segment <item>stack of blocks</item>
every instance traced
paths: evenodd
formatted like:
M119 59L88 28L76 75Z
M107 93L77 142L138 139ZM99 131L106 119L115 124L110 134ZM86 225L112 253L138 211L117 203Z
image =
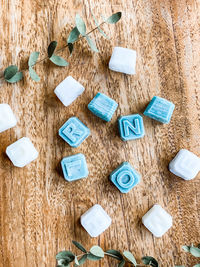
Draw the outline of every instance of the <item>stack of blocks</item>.
M186 180L190 180L196 177L200 169L200 158L191 152L185 149L181 149L173 160L170 162L169 167L170 172ZM100 205L95 205L81 216L81 224L90 235L92 237L97 237L111 225L111 219ZM23 167L38 157L38 153L29 138L24 137L7 147L6 152L13 164L18 167ZM155 237L161 237L172 225L172 217L159 205L155 205L143 216L142 221L148 230L152 232ZM76 117L70 117L59 130L59 136L72 147L77 148L90 134L90 129L85 125ZM140 182L141 176L128 162L124 162L110 174L110 179L121 193L127 193ZM108 66L111 70L131 75L135 74L136 62L136 51L130 49L119 47L115 47ZM118 123L120 136L123 141L128 141L144 137L145 133L142 115L136 114L130 114L132 115L122 116L118 119ZM88 177L88 170L86 160L84 155L80 153L63 158L61 162L64 178L69 182ZM154 96L144 112L144 115L165 124L170 122L175 105L171 102L158 96ZM118 105L114 100L104 94L99 92L91 101L88 105L88 109L96 116L107 122L111 120ZM80 83L70 76L69 76L57 86L54 92L60 100L65 106L69 106L85 89ZM15 126L17 122L12 110L8 104L0 104L0 133L9 129Z

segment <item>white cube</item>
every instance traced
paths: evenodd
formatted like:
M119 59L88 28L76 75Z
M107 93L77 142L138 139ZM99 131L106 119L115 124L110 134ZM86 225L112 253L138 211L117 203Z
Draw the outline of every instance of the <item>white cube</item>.
M172 161L170 162L169 167L170 172L171 172L177 176L178 176L184 179L185 180L190 180L196 177L196 176L200 170L200 158L193 153L185 149L181 149Z
M38 153L30 139L26 137L24 137L20 139L7 147L6 152L7 155L10 159L14 165L14 166L19 167L23 167L25 166L34 160L38 157Z
M120 47L115 47L113 51L112 55L109 62L109 69L113 70L114 71L132 75L136 73L135 69L136 63L136 51L131 49Z
M92 237L96 237L98 236L107 229L110 225L112 220L111 219L105 211L100 205L96 204L85 213L81 216L81 223L82 225L89 234Z
M8 104L0 104L0 133L13 127L17 124L17 121L15 116L11 108Z
M59 84L54 91L54 92L60 100L65 106L69 106L78 96L82 94L85 89L82 85L71 76L69 76Z
M156 204L143 216L142 221L146 228L156 237L160 237L164 234L171 228L172 224L172 219L171 215L164 210L160 205Z

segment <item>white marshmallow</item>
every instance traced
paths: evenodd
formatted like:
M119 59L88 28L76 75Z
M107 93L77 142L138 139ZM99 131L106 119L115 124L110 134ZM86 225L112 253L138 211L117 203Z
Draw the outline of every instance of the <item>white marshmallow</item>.
M82 85L71 76L69 76L59 84L54 91L54 92L60 100L65 106L69 106L78 96L82 94L85 89Z
M196 177L196 176L200 170L200 158L198 157L193 153L185 149L181 149L172 161L170 162L169 167L170 172L171 172L177 176L178 176L186 180L190 180Z
M156 204L143 216L142 221L146 228L156 237L160 237L164 234L171 228L172 224L172 219L171 215L164 210L160 205Z
M136 51L134 50L121 47L115 47L113 51L112 55L109 62L109 69L114 70L112 71L120 72L131 75L137 73L135 72L136 60Z
M0 104L0 133L9 129L13 127L17 124L17 121L15 115L14 115L12 110L10 106L7 104Z
M38 157L38 153L30 139L26 137L24 137L20 139L7 147L6 152L7 155L15 166L19 167L23 167L30 163L30 162L34 160Z
M89 234L92 237L96 237L98 236L107 229L110 225L112 220L111 219L105 211L100 205L96 204L85 213L81 216L81 223L82 225Z

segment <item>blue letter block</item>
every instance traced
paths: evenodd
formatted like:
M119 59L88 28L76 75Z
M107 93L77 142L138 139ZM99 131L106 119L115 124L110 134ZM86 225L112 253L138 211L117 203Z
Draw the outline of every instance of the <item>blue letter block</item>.
M152 99L143 114L149 117L158 121L166 124L169 123L175 106L173 103L165 99L160 97L154 96Z
M95 115L103 120L108 121L106 122L110 121L118 105L114 100L105 95L101 93L97 93L97 94L88 105L88 109Z
M141 138L145 135L144 127L143 123L143 119L139 114L135 114L135 115L122 116L118 119L118 123L121 139L124 141L136 139Z
M59 130L59 134L69 145L73 147L77 147L90 135L90 131L89 128L84 125L79 119L75 117L71 117Z
M84 155L80 153L81 154L78 154L63 158L61 162L62 169L63 171L64 177L68 182L76 180L87 177L88 175L88 170L86 160Z
M110 179L114 184L122 193L126 193L128 192L135 186L140 182L140 175L128 162L124 162L116 169L111 173L110 178Z

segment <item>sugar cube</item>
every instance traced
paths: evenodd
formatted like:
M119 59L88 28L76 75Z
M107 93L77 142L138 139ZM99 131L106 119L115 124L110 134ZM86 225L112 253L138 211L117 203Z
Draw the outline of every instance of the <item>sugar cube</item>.
M64 177L68 182L73 181L84 178L88 176L88 170L86 160L84 155L80 153L78 154L63 158L61 162L62 169L63 171Z
M169 167L170 172L171 172L177 176L178 176L184 179L185 180L190 180L196 177L198 173L200 170L200 158L193 153L185 149L181 149L172 161L170 162Z
M88 105L88 109L95 115L103 120L108 121L106 122L110 121L118 105L115 101L104 94L102 93L97 93L97 94L91 101Z
M135 186L140 182L140 175L128 162L124 162L116 169L110 174L110 179L114 184L122 193L126 193L128 192Z
M7 155L10 159L14 165L14 166L19 167L23 167L25 166L34 160L38 157L38 153L30 139L26 137L24 137L20 139L7 147L6 152Z
M90 134L90 129L86 126L76 117L71 117L71 118L67 120L63 126L59 129L59 133L60 137L64 139L70 146L74 147L78 147Z
M115 47L113 51L112 55L109 62L109 69L113 70L114 71L132 75L136 73L135 69L136 63L136 51L131 49L120 47Z
M96 237L98 236L106 230L111 224L111 219L104 209L98 204L96 204L92 207L85 213L81 216L81 224L85 229L91 237Z
M78 96L82 94L85 89L82 85L71 76L69 76L65 79L58 85L54 91L54 92L60 100L65 106L69 106Z
M3 104L5 103L1 104L0 105L0 133L9 129L13 127L17 124L17 121L15 116L11 108L8 104Z
M174 111L175 105L171 102L163 98L156 96L155 95L152 99L144 112L144 116L145 115L162 123L168 124L170 122L173 111Z
M163 209L160 205L156 204L143 216L142 221L146 228L156 237L160 237L163 235L171 228L172 224L172 216Z
M142 116L141 116L138 114L132 114L134 115L122 116L118 119L118 123L121 139L124 141L132 140L140 138L142 138L145 134L143 120Z

